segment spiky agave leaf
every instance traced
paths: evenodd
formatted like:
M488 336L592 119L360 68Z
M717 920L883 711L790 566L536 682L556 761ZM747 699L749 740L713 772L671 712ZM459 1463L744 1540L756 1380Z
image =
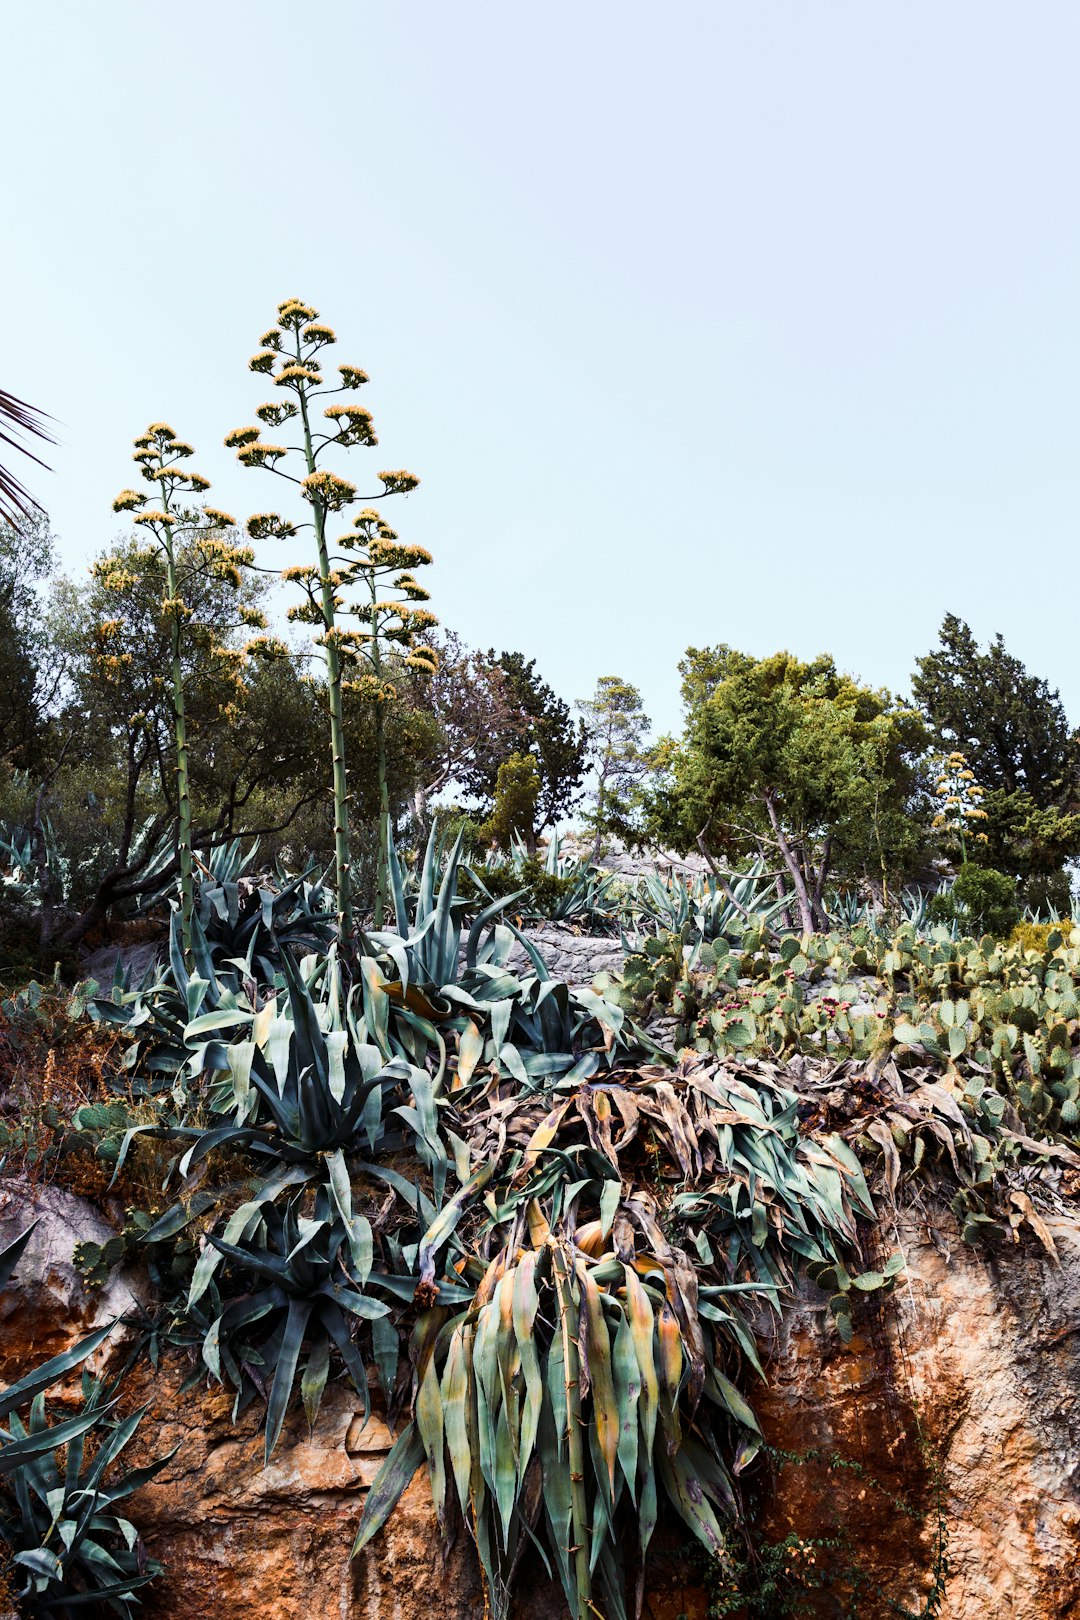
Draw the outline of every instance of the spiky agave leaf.
M316 1197L313 1217L303 1216L298 1199L279 1209L273 1202L261 1206L233 1243L211 1232L209 1242L228 1264L225 1276L218 1275L216 1291L222 1306L203 1340L203 1361L214 1377L228 1376L242 1398L252 1394L251 1366L261 1364L263 1377L268 1383L264 1456L268 1463L279 1438L305 1345L308 1353L301 1389L309 1424L315 1421L327 1379L332 1349L336 1352L367 1408L367 1374L350 1332L350 1319L371 1320L386 1315L390 1306L367 1291L370 1274L362 1276L355 1257L365 1249L349 1207L349 1226L322 1189ZM345 1201L339 1188L336 1202Z
M145 1407L118 1421L113 1414L113 1403L101 1401L101 1385L84 1378L84 1409L78 1418L57 1424L48 1423L42 1394L31 1405L27 1424L13 1414L10 1439L0 1440L0 1470L8 1476L9 1492L0 1515L0 1536L25 1582L19 1594L29 1614L62 1612L105 1602L124 1620L131 1620L134 1593L161 1573L161 1565L146 1559L135 1525L114 1510L114 1506L154 1478L175 1454L175 1450L143 1467L117 1475L114 1465L145 1417ZM88 1458L86 1439L93 1432L98 1442Z

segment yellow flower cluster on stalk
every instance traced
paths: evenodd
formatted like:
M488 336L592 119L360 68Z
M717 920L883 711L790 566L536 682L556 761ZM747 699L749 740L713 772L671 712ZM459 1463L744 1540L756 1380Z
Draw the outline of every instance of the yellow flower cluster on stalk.
M182 465L195 453L191 445L179 439L167 423L155 422L135 440L133 458L151 491L124 488L112 503L115 513L129 513L139 535L139 543L96 563L93 573L103 590L122 596L136 590L141 578L134 570L141 564L159 570L164 582L158 611L169 638L171 686L170 690L177 794L177 841L180 875L182 929L185 952L190 950L194 889L186 694L184 680L185 651L194 642L216 662L239 695L245 651L229 645L219 630L197 621L191 588L200 580L220 581L239 593L244 585L244 571L253 561L253 550L227 538L236 525L231 515L216 507L198 505L195 499L211 487L208 478ZM123 619L107 617L97 625L96 662L99 675L105 682L119 679L133 659L122 647ZM265 630L266 620L258 609L238 602L236 625Z
M976 842L988 843L987 833L975 830L978 823L987 820L987 812L980 806L986 792L977 781L965 755L961 751L955 750L937 762L935 790L939 805L931 824L935 830L957 836L963 858L966 862L966 838L970 833Z
M348 691L375 705L381 820L377 925L381 925L386 892L389 827L383 711L396 695L383 664L391 652L418 673L434 674L436 654L421 643L422 633L437 622L430 612L415 605L428 597L410 571L431 561L423 548L404 546L369 503L383 496L409 494L420 481L405 469L380 471L381 492L362 496L354 483L325 462L338 452L378 444L371 412L357 401L329 397L353 394L369 382L365 371L348 363L337 366L337 379L327 380L321 352L337 343L335 334L313 307L294 297L278 305L277 323L263 334L248 369L270 380L287 397L260 405L254 412L259 424L235 428L225 439L243 465L267 469L291 484L311 514L296 522L277 513L253 514L246 526L250 539L290 539L303 529L313 532L315 564L284 568L282 579L301 588L303 599L288 610L289 621L309 625L326 669L334 801L335 863L340 928L346 939L352 932L349 811L342 696ZM362 509L334 552L327 530L329 517L358 504ZM298 443L286 446L263 440L263 427L278 430L295 422ZM345 592L360 586L362 601L347 602ZM355 621L362 628L344 628L342 619Z

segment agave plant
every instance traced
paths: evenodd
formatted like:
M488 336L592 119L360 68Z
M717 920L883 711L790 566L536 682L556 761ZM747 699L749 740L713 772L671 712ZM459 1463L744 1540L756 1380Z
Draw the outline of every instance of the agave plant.
M4 862L6 869L0 877L0 881L13 896L26 901L34 892L36 884L36 868L33 853L33 841L30 829L14 823L0 828L0 859Z
M48 875L47 886L53 899L61 899L70 892L72 879L71 862L62 851L50 818L42 815L37 828L11 822L0 830L0 862L7 869L0 874L0 884L9 900L24 906L40 907L43 902L41 883L42 868ZM100 858L100 851L94 848L83 852L81 864L85 867Z
M258 853L257 842L244 849L243 839L237 838L213 847L204 857L194 857L199 870L194 909L200 923L202 938L218 971L231 966L261 985L272 985L281 974L280 950L283 945L295 952L326 951L336 937L336 917L331 898L322 881L311 882L313 869L293 875L279 869L274 876L257 882L248 875ZM139 910L148 912L175 893L175 881L171 878L143 896ZM160 850L163 858L172 860L172 843L167 841Z
M558 832L552 834L545 857L545 871L547 875L558 878L567 886L547 910L546 915L552 921L568 923L587 923L591 928L606 931L615 921L620 909L619 880L616 874L605 872L588 861L562 857Z
M492 870L509 868L519 884L514 907L522 919L529 922L544 921L581 925L594 932L610 932L617 922L622 903L619 878L581 859L562 856L560 836L555 832L549 841L542 870L545 877L554 880L549 893L537 894L534 887L536 858L530 856L522 839L516 833L512 837L510 850L505 854L488 853L483 865L473 862L467 870L481 896L491 903L496 899L489 886Z
M398 932L367 935L366 948L373 954L362 962L371 1010L381 1009L380 997L390 998L384 1017L388 1030L396 1023L405 1054L411 1052L401 1022L415 1033L447 1039L455 1049L449 1059L456 1089L478 1073L513 1078L527 1085L561 1076L583 1078L632 1049L656 1050L613 1004L592 993L554 982L539 950L516 929L501 925L498 918L521 897L517 892L492 901L475 918L463 938L464 905L457 888L462 842L460 833L443 861L435 833L429 840L415 897L410 903L400 863L392 850L391 891ZM533 971L522 976L508 968L514 944L520 944ZM443 1062L436 1077L441 1084Z
M846 889L833 892L827 907L828 915L833 925L850 931L866 923L871 914L868 906L856 890Z
M111 1322L24 1376L0 1394L0 1470L6 1488L0 1495L0 1540L7 1546L16 1578L24 1580L18 1595L22 1614L68 1617L92 1604L108 1603L123 1620L131 1620L135 1591L157 1577L162 1566L147 1559L135 1526L114 1509L167 1465L173 1453L118 1477L114 1466L145 1415L145 1407L120 1421L102 1383L83 1374L83 1409L74 1417L50 1424L46 1409L45 1392L88 1358L113 1330ZM0 1289L6 1286L33 1233L32 1225L0 1253ZM87 1441L92 1435L95 1443L88 1454Z
M325 892L305 874L288 879L281 888L256 887L239 878L226 877L201 883L190 925L190 967L183 948L179 913L171 916L167 964L150 966L135 983L129 966L118 961L110 990L93 998L92 1013L100 1021L128 1029L135 1038L127 1061L153 1076L170 1078L185 1068L193 1056L185 1045L185 1032L198 1014L220 1013L223 1020L235 1013L234 1026L255 1010L260 989L279 987L285 980L284 957L290 952L329 952L336 931L333 912L325 909Z
M433 1316L421 1321L413 1338L418 1380L414 1422L404 1430L370 1491L354 1548L358 1552L386 1520L403 1481L426 1460L440 1522L462 1514L476 1545L494 1615L506 1616L515 1569L526 1546L538 1545L549 1573L556 1573L577 1620L593 1615L593 1582L598 1580L613 1616L624 1616L623 1545L627 1530L635 1526L639 1567L656 1525L658 1496L666 1496L712 1554L723 1557L726 1542L720 1520L735 1511L735 1491L723 1450L748 1460L757 1444L757 1421L712 1359L716 1353L695 1313L684 1330L666 1296L660 1268L607 1256L594 1260L535 1216L529 1247L509 1246L492 1260L467 1312L443 1328Z
M303 1347L308 1349L301 1391L310 1423L314 1423L335 1351L367 1405L367 1374L349 1330L350 1317L371 1323L373 1355L389 1397L397 1355L397 1329L382 1321L393 1307L411 1303L421 1282L418 1257L424 1232L450 1239L456 1212L481 1189L487 1176L468 1174L455 1198L444 1199L450 1159L439 1136L430 1085L422 1071L412 1071L407 1101L383 1114L381 1090L398 1090L403 1065L369 1078L346 1046L341 1049L340 1088L319 1058L319 1039L311 1027L278 1036L295 1048L283 1091L292 1113L272 1109L276 1130L231 1126L201 1132L179 1166L188 1175L215 1148L229 1147L260 1155L267 1173L250 1196L208 1237L178 1316L180 1330L197 1328L203 1362L214 1376L234 1383L240 1410L272 1379L267 1400L265 1453L268 1461L279 1436ZM164 1243L213 1207L212 1194L186 1195L142 1239L148 1245ZM453 1274L436 1281L433 1260L424 1271L424 1297L443 1306L469 1298ZM377 1238L373 1229L376 1199L387 1193L401 1211L392 1230ZM418 1176L410 1180L385 1160L402 1158L427 1172L428 1195ZM354 1206L354 1183L370 1189L371 1215ZM314 1085L304 1089L311 1070L296 1066L313 1055ZM348 1154L331 1143L343 1139L353 1151ZM317 1134L298 1134L305 1121Z
M258 846L255 841L245 851L242 838L235 838L214 846L197 860L202 877L218 885L237 882L245 875L257 856ZM155 844L146 862L144 881L152 878L155 873L171 868L175 857L175 840L171 831L166 831ZM176 895L176 878L170 872L156 887L144 886L136 907L138 913L145 914Z
M191 972L186 961L179 912L172 915L167 963L153 965L148 974L134 984L119 963L111 990L94 997L89 1009L97 1021L127 1030L133 1038L124 1061L128 1071L138 1071L137 1089L157 1091L172 1084L188 1065L192 1055L185 1043L185 1031L190 1021L202 1011L219 1010L223 1013L253 1013L256 988L251 980L245 981L235 963L224 962L215 967L213 951L197 913L190 918Z
M307 977L285 954L286 993L281 1006L275 994L259 1008L227 1004L223 997L211 1011L197 1011L205 983L186 987L196 1001L196 1014L181 1032L188 1064L203 1081L194 1108L199 1124L184 1114L177 1123L154 1119L127 1129L115 1161L118 1175L134 1140L146 1132L187 1144L176 1166L183 1183L180 1201L153 1225L144 1238L149 1245L166 1241L211 1207L205 1194L191 1202L204 1160L217 1150L242 1151L258 1167L260 1191L247 1213L252 1216L288 1188L323 1178L329 1158L343 1150L389 1153L409 1144L429 1168L437 1195L444 1184L448 1156L438 1133L434 1083L427 1071L400 1058L384 1060L386 997L365 1011L359 1002L368 992L368 980L343 1000L333 953Z
M130 1620L135 1591L156 1578L162 1565L146 1558L136 1527L115 1507L158 1473L171 1458L171 1453L149 1465L118 1476L111 1470L145 1415L145 1406L121 1422L112 1418L110 1406L101 1402L101 1385L83 1375L83 1413L73 1422L49 1425L43 1394L34 1399L26 1427L14 1412L9 1419L10 1440L0 1444L0 1467L7 1476L10 1496L0 1500L0 1534L25 1582L19 1594L23 1614L69 1616L91 1604L107 1603L126 1620ZM86 1455L86 1441L92 1430L98 1442L91 1458Z
M646 873L631 904L634 925L655 932L683 933L709 943L724 937L737 939L748 925L770 929L785 910L788 902L777 895L775 881L766 881L764 863L759 857L746 872L732 881L730 896L712 874L687 878L672 872L665 880L655 873Z
M378 931L366 936L368 952L375 955L390 953L400 969L402 981L435 990L457 981L461 958L461 932L468 904L458 891L464 833L463 829L446 851L437 827L432 827L416 882L409 883L392 841L389 850L390 897L397 933ZM512 895L490 907L487 913L473 924L471 938L478 940L486 924L517 897Z
M316 1015L337 1037L347 1024L356 1031L356 1043L377 1048L385 1064L399 1058L419 1069L430 1063L437 1092L451 1068L461 1082L475 1071L522 1076L584 1075L634 1050L655 1051L617 1007L590 992L555 985L536 947L497 920L518 896L505 896L484 908L463 933L464 903L457 888L462 842L460 834L444 858L434 833L429 841L415 894L410 897L400 863L391 846L390 887L397 932L381 931L360 936L359 983L343 998L334 952L320 945L310 958L312 988L317 977L337 1005L345 1000L347 1012L326 1007ZM237 1030L274 1019L267 1007L289 980L290 944L305 946L327 917L314 909L317 890L287 891L283 898L285 937L277 937L271 898L228 933L228 896L222 884L223 925L218 906L199 906L191 921L191 972L173 916L168 969L153 987L120 988L93 1003L96 1017L128 1028L134 1037L127 1064L151 1075L151 1089L171 1086L178 1075L227 1070L244 1055L226 1051ZM522 977L508 969L510 954L520 938L533 971ZM272 914L259 939L269 942L256 949L256 927L263 927L266 907ZM247 945L243 957L227 952Z
M919 933L925 932L930 925L930 901L932 897L924 891L913 889L905 889L900 896L900 909L903 919L910 924Z
M223 1236L209 1234L210 1255L227 1261L229 1283L241 1291L222 1306L205 1335L201 1353L208 1370L219 1379L226 1375L237 1390L241 1408L268 1382L265 1428L265 1458L268 1463L281 1431L302 1351L307 1350L301 1390L309 1425L314 1425L329 1374L331 1353L335 1351L368 1409L367 1371L349 1331L349 1318L370 1321L387 1315L390 1306L367 1291L373 1255L370 1223L352 1212L348 1177L339 1158L332 1172L331 1191L319 1190L311 1218L303 1215L296 1197L281 1208L266 1199L243 1207L230 1221ZM188 1299L189 1310L198 1304L214 1275L205 1255L194 1273ZM220 1300L223 1284L214 1289Z
M329 894L320 882L310 883L310 871L289 877L280 874L278 883L272 886L243 879L242 871L231 877L214 871L198 888L197 914L215 964L234 966L246 977L261 985L273 985L282 973L282 953L326 952L336 937L336 917Z
M331 964L326 997L316 1003L310 985L286 956L287 1000L280 1014L275 997L249 1018L251 1039L228 1044L212 1037L193 1060L230 1077L209 1092L211 1110L232 1113L232 1122L205 1135L266 1150L283 1163L313 1162L321 1155L358 1143L363 1133L373 1150L386 1136L385 1096L404 1088L426 1128L420 1135L435 1159L443 1156L433 1132L435 1086L429 1073L399 1057L385 1063L379 1003L362 1010L358 998L370 989L368 979L343 1003ZM234 1018L211 1012L188 1026L188 1036L219 1036ZM200 1154L192 1149L184 1164L193 1163Z
M737 1478L760 1446L758 1423L734 1380L743 1363L760 1373L752 1335L737 1309L737 1295L777 1292L801 1256L825 1266L857 1251L855 1212L873 1213L857 1162L842 1142L801 1144L795 1122L796 1099L763 1074L759 1086L688 1068L573 1088L548 1109L538 1098L509 1099L475 1123L468 1145L487 1170L490 1196L437 1221L419 1245L421 1283L449 1244L459 1251L451 1269L478 1282L468 1310L448 1321L434 1313L417 1321L410 1356L416 1375L413 1422L404 1430L369 1493L357 1535L356 1551L377 1534L415 1470L426 1462L439 1518L448 1532L459 1513L476 1543L493 1612L504 1616L521 1552L533 1544L561 1582L574 1620L593 1614L595 1582L614 1617L628 1612L623 1574L632 1543L639 1575L664 1498L716 1558L724 1559L738 1496ZM651 1158L656 1171L685 1185L665 1214L633 1170ZM859 1287L886 1287L888 1278L859 1272Z
M457 985L446 988L445 998L458 1015L449 1022L456 1037L452 1087L455 1091L472 1081L508 1079L529 1090L586 1079L628 1057L631 1052L655 1054L659 1050L647 1035L629 1020L619 1006L592 990L571 987L551 978L541 954L527 937L514 930L497 928L482 960L470 947L466 953L466 971ZM522 978L506 966L515 942L520 944L535 971Z

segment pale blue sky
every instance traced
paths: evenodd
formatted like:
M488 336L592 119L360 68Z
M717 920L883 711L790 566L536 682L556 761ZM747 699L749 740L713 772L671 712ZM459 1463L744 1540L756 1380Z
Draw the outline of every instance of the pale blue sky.
M1080 668L1075 631L1080 231L1078 203L1080 11L1073 0L907 0L750 0L644 5L635 0L281 3L56 0L8 12L5 25L4 277L8 307L1 383L55 413L63 439L52 476L33 479L77 568L117 532L109 501L130 478L130 438L158 417L195 443L217 502L240 515L277 504L273 480L238 468L220 440L266 393L245 365L281 296L314 301L342 339L338 356L364 365L381 445L352 462L412 468L424 483L386 514L436 554L432 607L472 643L523 649L564 697L584 696L604 672L635 680L661 725L678 719L676 662L688 643L730 642L755 653L828 651L870 682L902 688L947 608L968 618L981 639L1001 629L1010 647L1055 683L1080 722Z

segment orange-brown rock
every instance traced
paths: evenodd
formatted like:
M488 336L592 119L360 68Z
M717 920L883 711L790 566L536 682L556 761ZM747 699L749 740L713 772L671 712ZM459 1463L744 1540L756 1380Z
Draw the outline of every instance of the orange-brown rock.
M994 1259L959 1242L954 1230L931 1232L909 1215L896 1228L909 1262L892 1298L866 1311L850 1348L840 1346L825 1305L803 1297L784 1313L768 1368L769 1386L754 1393L754 1403L771 1444L798 1453L818 1447L866 1470L864 1476L823 1462L782 1468L763 1525L777 1539L790 1529L815 1537L843 1527L859 1563L872 1572L889 1597L919 1614L928 1589L938 1534L943 1532L949 1566L941 1620L1047 1620L1080 1615L1080 1225L1063 1219L1050 1223L1061 1264L1031 1244L1003 1250ZM922 1527L892 1501L890 1492L926 1513ZM869 1599L859 1615L877 1612Z
M1052 1225L1061 1265L1029 1244L989 1257L908 1217L897 1228L910 1264L892 1296L880 1306L868 1301L851 1347L842 1347L823 1301L807 1288L783 1313L768 1362L768 1384L750 1392L770 1443L784 1451L838 1453L841 1467L823 1460L780 1468L765 1495L763 1534L778 1540L790 1529L815 1538L842 1529L853 1555L891 1599L918 1613L929 1589L938 1531L944 1525L949 1563L941 1620L1060 1620L1080 1616L1080 1403L1080 1225L1060 1220ZM124 1390L126 1403L152 1402L136 1462L180 1445L168 1469L131 1501L131 1513L167 1573L144 1597L146 1620L336 1620L354 1616L369 1620L462 1620L482 1612L482 1598L469 1548L460 1543L443 1563L427 1485L419 1475L381 1536L353 1563L348 1556L364 1496L391 1438L378 1416L364 1426L356 1393L341 1385L329 1391L312 1437L300 1411L292 1412L270 1467L264 1469L257 1411L232 1422L229 1396L202 1388L179 1394L185 1367L168 1360L158 1373L140 1367ZM99 1301L81 1298L63 1257L62 1222L53 1221L41 1297L23 1285L20 1308L3 1322L4 1353L12 1364L56 1343L64 1330L48 1324L49 1311L73 1310L83 1331L99 1313ZM646 1612L656 1620L703 1620L707 1600L692 1566L659 1558L650 1576ZM565 1614L561 1596L532 1575L522 1582L518 1620ZM842 1592L836 1588L819 1599L821 1616L843 1614ZM62 1211L76 1240L89 1217L65 1205ZM861 1620L872 1620L875 1600L864 1594Z

